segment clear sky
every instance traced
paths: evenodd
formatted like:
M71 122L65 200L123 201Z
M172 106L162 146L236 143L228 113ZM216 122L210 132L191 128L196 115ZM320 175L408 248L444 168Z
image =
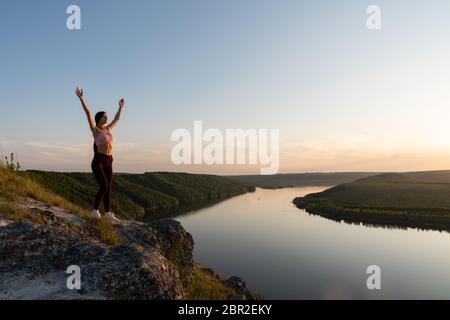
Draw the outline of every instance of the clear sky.
M134 172L165 170L224 174L259 173L259 166L236 165L212 166L174 166L170 160L171 134L177 128L193 129L194 120L201 120L205 128L280 129L280 172L333 171L366 171L450 169L450 89L450 2L446 0L426 1L375 1L353 0L339 1L261 0L136 0L130 1L108 0L44 0L40 1L2 0L0 14L0 146L3 154L15 152L24 168L64 171L89 171L92 154L92 137L84 114L74 92L76 86L82 87L92 112L103 110L114 116L120 97L127 99L123 118L114 130L116 142L114 146L115 171ZM371 3L381 7L382 30L368 30L366 9ZM81 30L68 30L66 9L71 3L81 7Z

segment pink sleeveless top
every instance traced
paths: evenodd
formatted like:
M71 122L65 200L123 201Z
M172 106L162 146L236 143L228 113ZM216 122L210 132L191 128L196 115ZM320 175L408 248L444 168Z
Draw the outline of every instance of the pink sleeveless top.
M97 145L101 145L107 143L112 143L113 141L113 137L111 133L102 131L97 128L97 129L99 133L94 139L94 140Z

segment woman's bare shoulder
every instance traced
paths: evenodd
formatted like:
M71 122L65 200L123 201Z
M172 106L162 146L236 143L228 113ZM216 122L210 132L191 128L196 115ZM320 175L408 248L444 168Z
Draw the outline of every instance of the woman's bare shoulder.
M95 126L91 128L91 131L94 136L95 136L99 133L99 129Z

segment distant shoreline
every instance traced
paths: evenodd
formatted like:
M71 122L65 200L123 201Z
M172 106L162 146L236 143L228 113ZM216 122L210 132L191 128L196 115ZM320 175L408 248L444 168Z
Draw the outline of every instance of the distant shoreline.
M308 213L318 215L332 220L353 223L361 223L369 225L392 226L403 228L415 228L437 230L450 230L450 171L423 171L422 172L390 173L367 177L351 182L337 185L321 192L309 194L303 197L297 197L292 201L298 208L306 210Z
M315 215L338 222L343 222L351 224L362 224L367 226L382 227L393 227L401 229L412 228L427 230L446 231L450 232L450 210L440 209L430 210L432 209L402 209L394 210L391 208L362 208L352 207L354 208L345 207L340 209L331 207L316 207L303 201L304 197L297 197L292 202L300 209L304 209L309 214ZM440 212L448 216L443 216L435 215Z

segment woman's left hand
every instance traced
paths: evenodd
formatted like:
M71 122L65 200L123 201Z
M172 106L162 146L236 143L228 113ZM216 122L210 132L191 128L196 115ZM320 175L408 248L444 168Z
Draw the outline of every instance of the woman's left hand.
M119 107L122 108L123 108L125 102L123 98L119 101Z

